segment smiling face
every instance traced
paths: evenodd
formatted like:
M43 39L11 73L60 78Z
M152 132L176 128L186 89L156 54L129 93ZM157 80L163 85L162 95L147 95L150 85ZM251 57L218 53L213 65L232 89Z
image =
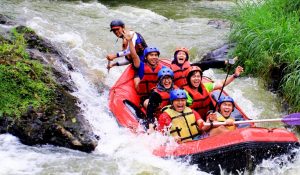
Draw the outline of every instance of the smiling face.
M194 71L191 77L190 78L191 85L194 86L191 88L198 88L200 86L201 80L202 79L201 75L199 71Z
M157 64L158 66L158 52L150 52L146 57L148 64L150 64L150 66L155 67Z
M178 99L174 100L172 105L173 105L175 111L179 112L183 112L184 109L186 105L186 99Z
M185 62L187 57L185 52L183 51L178 51L177 55L176 56L176 57L178 64L184 64L184 62Z
M164 76L161 81L161 85L166 89L170 89L172 87L172 83L173 81L171 77L169 76Z
M117 27L113 27L111 30L118 38L122 38L123 37L122 33L123 29L121 26L115 26Z
M220 110L219 110L221 115L227 118L227 116L228 118L233 110L233 104L230 102L223 102L220 106Z

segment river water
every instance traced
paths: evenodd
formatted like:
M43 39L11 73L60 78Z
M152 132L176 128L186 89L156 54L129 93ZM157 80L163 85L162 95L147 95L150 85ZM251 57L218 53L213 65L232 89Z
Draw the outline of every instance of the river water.
M33 174L44 175L53 174L57 175L84 174L94 175L99 174L143 175L156 174L162 175L173 174L206 174L193 165L171 159L167 160L156 157L151 154L151 150L165 139L158 134L136 136L126 129L119 127L116 121L108 109L108 88L100 91L99 82L104 82L107 86L111 87L126 67L112 68L108 74L106 67L107 61L104 56L108 53L119 51L122 42L116 42L115 36L109 32L109 24L112 19L123 19L127 27L139 32L143 35L149 45L158 47L161 51L161 57L172 58L175 46L183 46L191 49L191 58L197 59L210 50L221 46L228 41L226 39L231 27L226 22L219 25L215 23L208 25L209 21L214 17L221 17L229 12L235 4L227 1L157 1L151 2L119 1L89 1L85 2L73 1L44 1L0 0L0 13L13 17L17 21L32 28L41 36L48 39L53 43L66 55L70 58L70 62L74 65L75 71L69 73L78 89L74 94L81 100L80 106L86 118L91 124L94 130L101 138L99 145L94 152L90 154L49 145L32 147L21 144L18 139L11 135L7 134L0 135L0 175L14 175ZM258 79L243 77L234 82L225 89L238 103L251 118L276 118L282 115L279 102L277 96L263 89ZM278 159L264 161L252 174L296 174L300 169L300 160L297 153L295 162L287 164L280 168L277 163ZM218 79L226 77L225 73L218 70L209 70L208 75ZM284 127L280 124L271 123L263 126L274 127ZM286 160L284 155L280 159Z

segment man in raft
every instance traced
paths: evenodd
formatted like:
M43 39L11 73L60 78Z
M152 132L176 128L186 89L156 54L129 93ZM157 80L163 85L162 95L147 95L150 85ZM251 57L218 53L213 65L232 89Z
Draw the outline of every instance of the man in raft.
M236 126L234 124L235 119L232 116L231 118L231 114L234 110L235 106L233 98L232 98L229 96L224 96L220 98L218 102L218 112L216 112L217 120L217 121L221 122L225 122L226 124L226 128L231 131L236 129Z
M108 70L109 69L115 66L118 66L127 65L131 63L136 69L140 65L135 65L133 61L132 54L129 47L129 43L127 39L125 38L124 37L123 33L125 29L125 23L121 20L117 19L110 22L110 31L112 31L117 37L122 39L122 51L115 53L111 53L106 56L107 60L112 61L117 58L125 56L125 59L122 61L120 61L107 65ZM130 34L133 35L132 39L133 45L137 54L141 60L142 61L144 60L144 56L143 54L144 50L147 46L147 45L144 39L141 34L138 33L130 30Z
M148 47L144 50L145 62L141 62L140 66L138 70L138 75L135 76L134 81L137 92L140 97L140 101L143 106L146 109L148 105L150 93L151 93L152 89L156 87L158 80L158 73L161 69L163 66L159 59L160 52L158 48L154 47Z
M190 141L197 138L206 131L210 130L210 126L204 126L204 121L198 113L190 108L186 106L186 102L187 96L185 91L181 89L175 89L170 92L170 98L171 104L165 108L163 113L159 116L158 121L158 125L157 129L165 133L170 133L174 138L178 142L185 142Z
M173 72L170 68L166 67L164 67L158 71L158 82L156 86L152 91L150 95L149 100L147 107L147 121L149 125L149 128L154 127L154 123L158 117L162 112L161 113L162 108L170 104L170 93L172 90L178 88L174 85L173 80L174 76Z

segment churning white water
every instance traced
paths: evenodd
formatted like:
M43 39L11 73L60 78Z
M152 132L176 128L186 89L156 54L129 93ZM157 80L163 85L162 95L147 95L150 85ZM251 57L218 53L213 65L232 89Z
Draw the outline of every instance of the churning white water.
M121 47L121 42L116 42L116 38L109 30L109 24L111 20L116 18L124 20L128 27L142 33L148 45L158 47L161 51L161 57L171 58L176 46L184 46L190 48L193 56L199 58L205 53L224 44L230 29L225 26L218 28L208 25L209 18L193 17L178 19L170 19L145 8L132 7L128 5L113 7L106 6L98 2L90 2L86 3L62 1L40 1L0 0L0 13L14 17L19 22L32 28L41 36L48 39L65 54L76 70L68 73L79 90L72 94L79 98L81 102L79 105L83 111L86 118L92 126L95 133L100 136L99 144L95 151L89 154L77 151L47 145L43 146L27 146L20 143L18 139L8 134L0 135L0 174L7 175L30 174L58 174L62 175L77 174L119 174L123 175L140 174L188 174L208 174L198 169L197 166L171 159L167 160L154 156L151 152L155 147L168 139L157 133L150 135L141 134L135 135L125 128L120 128L108 108L108 91L126 67L112 68L108 74L106 67L107 62L105 58L106 54L118 51ZM251 118L273 118L281 115L277 97L271 93L263 90L256 79L246 77L237 80L225 88L233 98L237 100L240 105ZM277 160L265 160L253 174L298 174L300 161L297 157L296 161L281 168L276 164ZM217 78L224 78L226 74L218 72L210 70L212 75ZM104 83L108 88L103 88L100 82ZM65 65L60 65L64 71ZM207 6L214 5L209 2ZM180 1L175 1L179 6ZM203 6L203 1L198 4ZM193 1L194 5L198 3Z

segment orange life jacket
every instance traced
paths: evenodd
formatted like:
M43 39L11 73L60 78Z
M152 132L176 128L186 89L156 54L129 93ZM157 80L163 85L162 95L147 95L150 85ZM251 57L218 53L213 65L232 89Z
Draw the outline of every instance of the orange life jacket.
M189 70L190 65L191 66L189 62L188 61L184 61L186 62L182 65L182 68L180 67L176 64L171 64L171 69L173 70L174 74L174 84L179 87L181 88L186 85L187 85L187 83L186 76Z
M138 95L143 96L149 96L151 91L156 85L158 80L158 75L157 77L158 72L162 67L163 65L160 63L158 63L158 64L154 70L147 64L145 62L144 69L144 75L141 81L139 82L138 87Z
M190 106L189 107L197 111L204 120L206 119L206 115L209 110L210 110L210 106L212 103L209 93L206 89L202 83L200 85L203 91L202 90L202 95L197 89L197 91L192 89L188 86L184 86L184 88L189 94L192 97L193 101L192 105Z

